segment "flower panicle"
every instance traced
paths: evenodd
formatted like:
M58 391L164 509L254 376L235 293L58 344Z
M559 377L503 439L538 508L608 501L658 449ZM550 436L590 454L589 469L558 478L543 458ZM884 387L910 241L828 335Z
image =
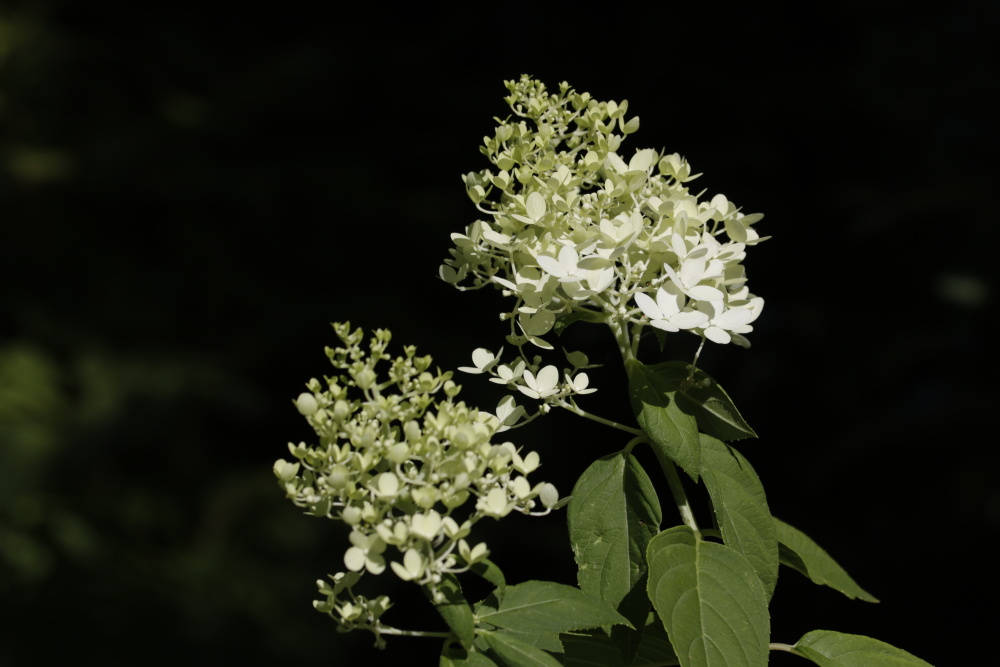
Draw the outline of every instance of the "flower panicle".
M749 345L746 338L764 303L748 291L742 262L748 249L764 240L753 227L763 216L746 214L721 193L705 199L687 185L700 176L681 155L648 149L624 150L623 141L639 128L638 117L630 116L628 101L600 101L562 82L554 93L527 74L518 80L505 81L512 116L502 119L480 149L493 167L463 176L467 193L483 216L452 237L454 244L439 273L443 279L461 289L478 289L491 284L513 300L510 310L500 315L510 325L509 344L552 349L547 335L579 319L595 322L617 320L618 325L651 325L664 331L689 331L715 343Z
M394 356L387 351L391 333L377 329L366 341L363 332L346 323L333 325L342 346L327 349L327 355L337 372L322 381L312 379L293 403L316 433L317 443L289 444L290 460L280 459L274 465L274 473L289 500L312 515L342 521L351 527L350 544L344 555L346 574L338 578L319 608L344 624L375 623L389 605L388 599L363 600L350 591L362 572L377 576L389 568L401 578L428 587L434 596L444 576L464 571L490 554L486 543L470 541L473 524L484 518L500 519L513 512L540 514L549 512L560 500L553 484L529 482L527 478L540 464L537 452L524 452L510 442L495 443L492 438L504 428L502 419L456 400L461 388L451 380L452 372L431 371L432 357L417 355L414 347L405 347L402 354ZM388 562L387 553L398 553L399 559Z

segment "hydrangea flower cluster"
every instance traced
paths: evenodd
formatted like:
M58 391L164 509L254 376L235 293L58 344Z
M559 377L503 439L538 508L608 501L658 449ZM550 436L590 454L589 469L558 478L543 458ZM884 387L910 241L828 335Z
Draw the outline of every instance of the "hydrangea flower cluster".
M387 568L386 549L391 546L402 558L387 564L398 577L426 587L437 600L441 595L437 588L446 574L461 572L488 555L486 543L471 544L466 540L474 523L487 516L498 520L514 511L542 515L558 504L558 493L551 483L530 484L526 477L540 465L537 452L522 453L512 443L492 444L491 439L503 427L498 417L454 401L461 389L451 379L451 372L431 372L431 356L417 356L415 346L405 347L401 356L392 357L385 351L392 337L388 330L376 330L366 346L363 331L345 323L332 325L343 346L325 350L338 373L322 382L312 378L294 404L316 432L318 444L288 444L294 461L278 460L273 469L288 498L316 516L340 520L351 527L350 544L343 558L348 572L331 576L334 585L321 581L318 587L327 598L314 604L345 627L378 627L378 618L391 604L385 596L369 600L350 591L363 573L380 574Z
M444 280L463 290L493 285L515 300L513 308L500 316L510 322L509 342L519 347L529 342L543 349L553 349L546 334L579 319L610 324L626 358L635 353L629 336L648 324L663 331L690 331L716 343L749 346L746 336L761 311L764 300L749 293L742 261L748 248L763 240L752 227L763 215L745 215L721 193L705 201L686 187L697 176L683 157L641 148L628 157L622 148L623 138L639 128L639 117L626 118L628 102L600 102L562 82L557 93L549 93L542 83L526 75L505 83L513 116L499 121L493 136L484 137L483 153L495 167L463 176L467 193L484 216L453 237L454 246L439 273Z

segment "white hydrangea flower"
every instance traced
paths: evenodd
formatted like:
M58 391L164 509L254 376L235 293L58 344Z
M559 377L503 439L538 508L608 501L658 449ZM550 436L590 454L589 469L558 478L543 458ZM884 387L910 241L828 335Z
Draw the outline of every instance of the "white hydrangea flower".
M703 326L708 322L709 318L705 313L685 307L686 303L685 295L671 282L665 286L657 289L655 301L645 293L637 293L634 297L635 302L649 319L652 326L670 332L676 332L683 329L692 329Z
M580 395L588 394L596 392L597 388L589 388L589 377L585 372L581 372L572 377L567 373L565 376L566 381L569 388L572 393Z
M763 300L758 298L741 306L725 304L722 300L702 302L698 304L699 309L709 318L708 325L704 330L706 338L720 344L729 343L732 339L732 334L742 334L753 330L750 324L758 317L763 305Z
M392 569L399 577L405 581L416 580L423 576L428 564L427 559L418 551L414 549L409 549L405 552L402 564L395 562L390 563Z
M350 534L349 538L353 546L345 552L344 561L347 568L355 572L365 569L372 574L380 574L385 568L385 560L382 554L386 547L385 542L377 535L366 535L356 530Z
M443 521L441 515L433 509L426 513L417 513L412 516L409 530L410 534L428 542L435 540L443 526Z
M458 370L472 374L479 374L490 371L498 362L503 351L502 348L499 353L495 355L489 350L485 348L478 348L472 353L473 367L459 367Z
M493 136L485 139L484 152L495 168L465 177L467 190L484 217L471 223L463 234L458 234L441 275L463 289L493 284L514 302L501 318L512 323L508 340L519 348L526 344L550 350L549 334L580 319L608 323L620 338L632 335L631 326L649 324L666 331L690 331L716 342L744 333L746 315L728 312L734 302L757 297L739 294L747 280L741 263L748 248L763 240L753 227L763 216L745 214L721 192L704 197L686 185L698 176L684 157L641 148L627 153L622 140L638 127L638 118L626 119L627 103L600 103L565 86L550 94L542 84L526 76L506 83L513 117L500 121ZM646 318L637 318L627 304L633 299ZM513 387L513 377L499 374L493 380ZM619 340L619 348L627 355L631 341ZM540 327L526 316L538 316Z
M500 426L496 432L502 432L517 424L519 420L526 416L526 412L523 406L519 406L512 395L507 395L502 398L498 404L496 412L496 416L500 423Z
M538 399L543 399L558 393L557 387L559 380L559 373L557 368L552 364L541 369L536 377L530 370L524 370L523 375L524 385L518 385L518 390L530 397Z

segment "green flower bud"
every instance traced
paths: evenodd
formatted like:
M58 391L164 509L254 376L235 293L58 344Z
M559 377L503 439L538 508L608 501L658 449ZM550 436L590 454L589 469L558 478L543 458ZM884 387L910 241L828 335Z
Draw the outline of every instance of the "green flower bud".
M370 388L374 385L377 378L375 373L370 368L365 368L352 375L358 387L363 390L366 390Z
M296 476L300 467L300 463L290 463L280 458L273 466L273 473L283 482L287 482Z
M327 485L334 489L339 490L344 488L351 479L351 471L346 467L342 465L335 465L325 477Z
M559 499L558 491L554 485L550 483L544 483L538 494L539 499L546 508L552 508L558 503Z
M307 417L316 413L319 407L317 400L313 394L304 392L299 395L295 402L296 407L299 413Z

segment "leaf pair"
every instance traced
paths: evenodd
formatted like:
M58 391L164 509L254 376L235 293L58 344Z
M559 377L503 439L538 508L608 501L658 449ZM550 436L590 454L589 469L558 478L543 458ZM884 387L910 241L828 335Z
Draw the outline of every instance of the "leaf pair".
M818 584L830 586L850 597L875 602L875 598L858 586L834 560L805 534L771 516L761 482L747 459L723 441L755 436L722 388L707 376L679 362L646 366L633 360L628 365L631 398L636 415L665 471L676 463L694 480L703 482L708 492L723 543L708 541L692 527L681 526L661 532L647 542L647 593L683 666L704 667L727 665L751 667L767 664L769 625L768 603L777 582L779 562L794 568ZM828 657L822 665L851 664ZM797 654L814 659L807 646ZM876 642L863 637L856 641Z

